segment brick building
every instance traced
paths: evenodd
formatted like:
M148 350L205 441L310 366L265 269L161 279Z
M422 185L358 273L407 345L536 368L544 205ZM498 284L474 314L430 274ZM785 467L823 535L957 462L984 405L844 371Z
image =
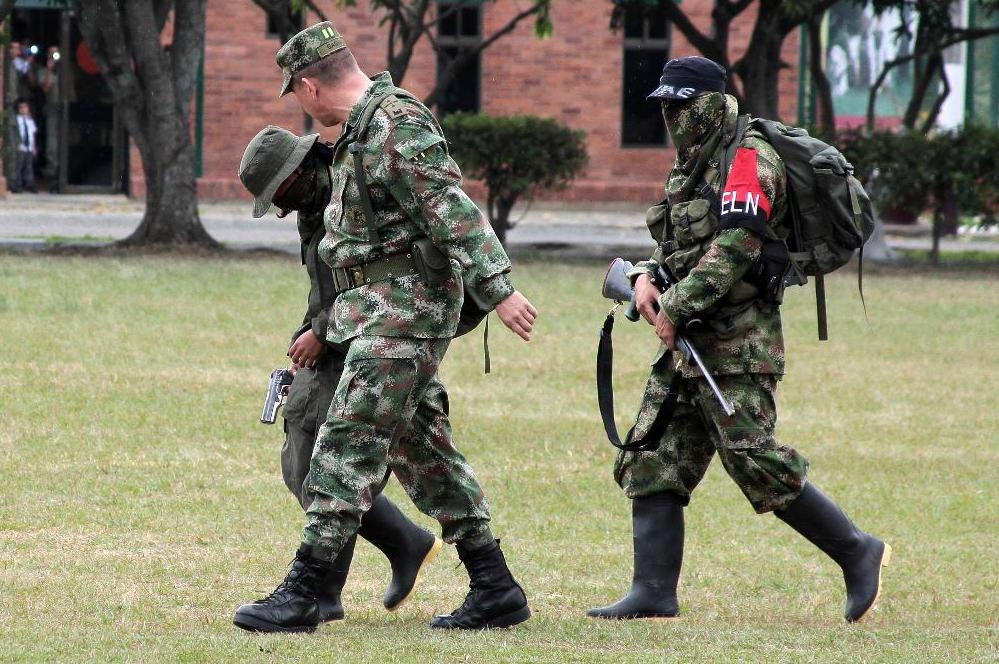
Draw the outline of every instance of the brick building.
M590 162L586 173L565 190L548 196L573 201L652 201L659 195L672 152L666 147L657 105L643 99L654 87L666 58L696 53L676 30L641 23L613 32L609 29L611 2L553 2L554 36L539 41L529 20L482 52L478 110L491 115L529 114L552 118L586 133ZM281 79L272 58L279 45L275 38L266 36L264 15L248 0L211 0L206 37L203 164L200 192L204 198L226 199L244 196L235 174L244 145L267 122L300 131L307 127L294 98L277 99ZM372 75L386 66L386 38L363 1L358 8L329 16L343 32L362 69ZM403 86L422 97L432 88L437 66L436 54L424 42L409 67ZM518 9L513 2L499 2L482 6L480 33L487 36L508 22ZM793 67L781 74L781 117L796 118L798 71ZM749 39L755 16L748 16L734 25L731 35L732 57L737 57ZM709 26L711 2L688 2L693 21L703 29ZM796 33L785 42L785 61L797 63L798 41ZM623 80L644 77L652 80L625 93ZM643 138L641 126L650 124L650 112L654 135ZM332 140L337 130L323 129L323 137ZM142 176L133 166L132 177L134 183ZM644 117L628 117L635 107ZM470 183L473 195L479 191Z
M643 99L656 85L662 65L668 58L696 53L677 30L671 30L664 20L637 16L615 32L609 27L612 4L608 1L559 0L552 5L553 37L536 39L530 18L483 51L480 61L465 71L443 104L455 110L475 110L494 115L527 114L553 118L585 133L590 160L587 171L565 190L546 195L560 200L598 202L654 201L661 192L663 176L671 159L657 105ZM246 142L267 123L279 124L299 133L311 127L293 97L277 98L281 78L273 59L280 42L268 29L266 16L251 0L212 0L208 4L203 83L193 123L199 158L199 196L204 200L248 199L235 174ZM61 118L60 183L63 191L123 191L134 197L144 196L144 179L137 151L129 146L103 81L88 57L71 13L42 0L17 0L11 22L13 38L47 47L54 44L62 47L66 87L73 91ZM365 71L372 75L386 68L386 31L362 1L357 9L329 12ZM440 42L488 37L517 14L516 3L501 1L465 9L456 20L443 27ZM433 88L439 59L428 43L421 43L401 85L423 97ZM781 73L780 108L782 118L797 119L798 37L795 32L786 40L784 60L793 65ZM753 7L731 28L731 59L737 58L748 41L755 19ZM683 5L694 23L707 31L712 1L690 0ZM317 128L328 141L336 138L337 128ZM476 183L468 183L474 197L483 193Z

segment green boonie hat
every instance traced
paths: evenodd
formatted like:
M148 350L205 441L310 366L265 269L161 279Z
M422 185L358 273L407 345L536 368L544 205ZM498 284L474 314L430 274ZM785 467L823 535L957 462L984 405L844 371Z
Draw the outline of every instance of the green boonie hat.
M253 217L258 218L266 214L272 203L272 199L279 186L295 169L303 160L318 138L318 133L300 137L289 131L278 126L268 125L255 136L246 147L238 171L239 178L245 187L254 197Z
M346 48L346 43L331 21L324 21L303 30L288 40L276 54L276 62L282 70L284 78L282 88L279 96L283 96L291 91L292 79L296 73L333 53Z

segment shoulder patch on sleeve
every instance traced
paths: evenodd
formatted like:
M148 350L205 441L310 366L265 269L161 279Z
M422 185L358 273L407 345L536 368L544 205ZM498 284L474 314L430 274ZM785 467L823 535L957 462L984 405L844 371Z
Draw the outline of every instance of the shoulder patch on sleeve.
M406 106L405 102L395 95L389 95L381 102L380 106L393 120L397 120L406 116L407 114Z
M435 146L444 143L444 138L437 134L428 131L420 132L408 137L396 145L396 149L407 161L420 160L424 152Z

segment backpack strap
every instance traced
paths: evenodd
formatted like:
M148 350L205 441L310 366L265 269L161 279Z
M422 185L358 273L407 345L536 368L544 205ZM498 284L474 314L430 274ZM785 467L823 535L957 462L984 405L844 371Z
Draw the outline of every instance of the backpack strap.
M748 114L743 114L738 116L737 124L734 133L726 145L721 166L720 179L721 187L723 188L732 164L734 160L736 152L744 137L750 123L751 119Z
M362 155L363 145L372 117L377 110L384 105L391 116L400 117L404 112L398 102L397 93L406 94L403 90L390 86L386 90L370 99L363 109L349 139L347 146L348 151L353 157L355 179L357 183L362 209L368 223L373 229L375 222L374 211L363 167Z
M748 114L738 115L737 122L732 134L725 136L723 140L725 146L719 166L719 187L717 192L703 177L697 191L701 197L709 200L716 216L720 216L721 201L720 192L724 190L727 177L735 158L735 154L745 134L751 120Z

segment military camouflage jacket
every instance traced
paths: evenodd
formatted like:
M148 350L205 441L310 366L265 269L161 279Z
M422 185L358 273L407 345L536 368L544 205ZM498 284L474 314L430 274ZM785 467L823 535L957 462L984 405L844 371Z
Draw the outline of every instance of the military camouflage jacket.
M362 208L351 155L346 147L365 106L393 81L387 73L381 73L353 108L335 145L332 169L332 197L325 213L326 236L320 246L320 256L332 267L348 267L406 251L415 238L427 237L451 259L453 277L436 286L426 284L418 275L401 276L341 292L334 303L329 334L330 341L345 341L362 334L422 338L447 338L456 331L463 297L463 278L485 304L494 306L515 291L506 275L512 264L481 211L462 190L460 169L450 156L442 132L431 112L415 99L399 96L386 97L371 119L363 146L363 163L376 220L374 227L369 226Z
M755 287L742 279L760 256L763 235L768 225L776 231L786 211L786 178L783 163L774 149L757 131L749 130L739 144L723 190L720 169L726 146L722 143L710 159L703 178L713 193L695 189L686 201L676 197L688 175L678 161L665 182L668 204L650 211L647 222L660 246L652 258L637 267L650 271L663 262L679 282L660 297L660 305L669 319L679 325L698 318L703 324L689 328L687 336L699 350L709 370L718 375L749 373L784 374L784 349L779 306L764 303ZM721 130L731 135L737 122L737 102L730 96L726 99L725 120ZM679 365L685 377L700 375L698 369L681 360Z

